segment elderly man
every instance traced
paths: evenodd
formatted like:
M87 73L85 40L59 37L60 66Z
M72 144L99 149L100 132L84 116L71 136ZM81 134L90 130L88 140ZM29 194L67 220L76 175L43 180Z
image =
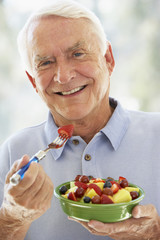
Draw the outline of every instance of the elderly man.
M160 114L153 114L124 110L119 102L109 97L110 77L114 68L114 60L111 45L106 39L100 22L93 13L74 2L63 1L44 7L33 14L29 19L20 34L18 40L19 48L28 78L38 94L50 109L47 121L37 126L22 130L10 138L2 145L0 153L0 201L1 205L0 214L0 239L7 240L15 239L20 240L51 240L56 239L60 240L105 239L131 240L136 239L160 239L160 192L158 187L160 180L160 152L159 148L160 136ZM136 206L133 210L133 218L117 223L107 224L92 220L87 223L70 221L62 211L58 202L53 196L53 182L55 186L72 179L78 174L91 175L104 178L111 176L116 178L120 175L125 176L131 182L136 183L145 189L146 195L142 206ZM12 186L9 181L10 177L23 166L28 163L30 157L39 150L44 148L57 136L57 127L69 124L74 124L74 135L60 150L51 150L40 164L32 163L26 172L22 181L16 186Z

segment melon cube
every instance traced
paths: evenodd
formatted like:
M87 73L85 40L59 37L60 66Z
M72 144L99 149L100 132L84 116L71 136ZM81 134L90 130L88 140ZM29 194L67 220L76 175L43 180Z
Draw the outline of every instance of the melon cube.
M120 189L118 192L113 195L113 199L114 203L119 203L128 202L132 200L132 198L130 194L127 190L123 189Z
M68 198L68 194L62 194L61 196L67 199Z
M103 190L104 182L98 182L93 184L97 184L95 185L99 186L100 189Z
M95 191L94 189L89 189L91 190L87 191L88 192L84 195L90 197L92 200L92 197L95 197L93 196L98 195ZM88 189L87 188L87 190L88 190Z

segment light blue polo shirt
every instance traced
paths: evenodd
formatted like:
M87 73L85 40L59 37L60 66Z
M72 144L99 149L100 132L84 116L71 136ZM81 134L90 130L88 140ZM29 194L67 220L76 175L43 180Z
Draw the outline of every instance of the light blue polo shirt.
M53 182L55 187L64 182L74 179L77 174L82 174L105 178L109 176L116 179L120 176L126 177L129 181L142 187L146 194L142 204L151 203L155 205L160 216L160 192L159 188L160 178L160 113L147 113L135 111L124 110L118 101L110 99L110 104L115 107L114 113L105 127L98 133L94 137L88 145L84 142L82 138L78 136L74 136L68 140L64 147L57 150L51 150L47 155L40 163ZM37 126L24 129L8 139L0 148L0 204L2 203L4 182L6 175L14 161L20 158L25 154L32 156L41 149L45 149L47 145L57 137L57 128L50 113L49 113L47 121ZM33 222L27 234L25 240L71 240L76 238L76 240L101 240L110 238L99 236L95 236L91 234L79 224L68 219L61 209L58 199L53 196L51 207L46 213L37 220Z

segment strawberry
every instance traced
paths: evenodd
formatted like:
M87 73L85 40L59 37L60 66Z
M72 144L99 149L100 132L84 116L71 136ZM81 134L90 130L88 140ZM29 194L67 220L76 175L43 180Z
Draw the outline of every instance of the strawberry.
M75 186L80 187L82 187L85 191L88 187L88 185L82 182L77 182L79 181L75 182Z
M68 136L69 139L71 137L73 133L74 127L73 125L65 125L67 126L63 126L58 129L58 133L62 135L63 135L63 134Z
M77 201L76 197L75 196L74 192L70 192L69 194L68 192L68 199L75 201Z
M88 188L92 189L93 188L98 195L101 196L102 192L99 186L93 183L90 183L88 186Z
M121 187L119 183L120 182L115 181L111 181L112 185L115 184L119 187L120 190L121 188Z
M105 181L104 180L100 178L96 178L93 182L93 183L104 182L105 184Z
M113 181L112 182L111 191L112 189L113 193L114 195L117 191L118 193L118 191L121 187L120 186L117 182Z

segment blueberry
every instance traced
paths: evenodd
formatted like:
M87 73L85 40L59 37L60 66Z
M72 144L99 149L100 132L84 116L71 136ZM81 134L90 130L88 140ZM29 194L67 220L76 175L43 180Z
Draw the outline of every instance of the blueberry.
M115 181L113 178L109 177L107 177L106 181Z
M83 200L85 203L89 203L91 200L91 198L86 196L83 198Z
M115 179L111 177L107 177L106 180L107 182L107 180L111 181L115 181Z
M88 176L89 180L90 180L95 177L91 176Z
M110 180L107 180L104 184L104 186L102 187L107 188L105 187L110 188L112 187L112 182L111 184Z
M61 194L65 194L68 189L67 188L64 184L62 187L61 186L59 190Z

